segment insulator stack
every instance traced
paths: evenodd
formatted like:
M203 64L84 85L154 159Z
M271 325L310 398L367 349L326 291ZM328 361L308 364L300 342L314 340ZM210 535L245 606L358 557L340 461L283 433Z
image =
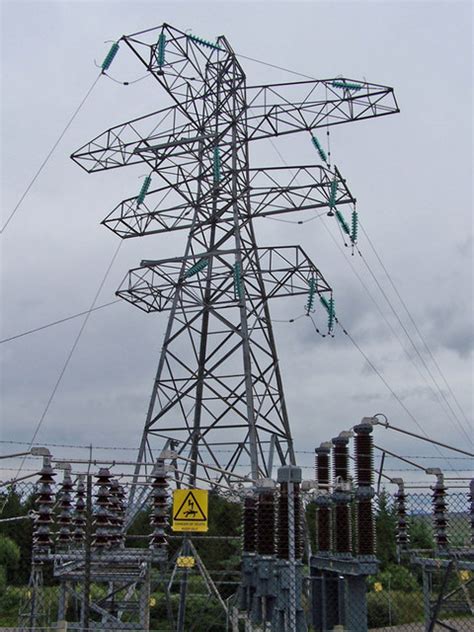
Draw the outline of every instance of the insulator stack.
M334 475L335 479L334 484L334 492L332 496L335 505L334 512L335 521L334 540L334 548L336 553L346 556L351 554L352 548L352 533L351 514L350 507L351 495L348 478L348 438L344 436L340 436L333 439L333 453Z
M329 494L330 474L330 462L329 458L330 452L330 448L323 445L315 449L316 471L316 478L318 486L318 495L316 499L317 510L316 511L316 528L317 548L318 552L330 552L332 548L331 515L331 499Z
M40 477L37 483L39 487L36 503L38 507L38 511L35 521L34 528L33 547L36 549L48 548L52 546L51 527L53 522L52 511L52 507L55 501L52 486L55 474L51 466L49 459L45 458L43 462L43 466L40 472Z
M264 489L259 492L257 510L257 553L261 555L274 555L275 551L275 494L273 489Z
M117 480L113 479L110 484L109 493L109 518L110 526L109 530L110 536L110 547L118 547L122 541L123 511L124 511L123 502L123 491Z
M150 549L158 549L165 550L168 545L166 534L166 530L168 523L168 483L166 477L166 471L164 461L159 458L154 472L154 476L152 484L152 502L151 525L153 529L149 544Z
M438 474L436 485L432 486L433 492L432 500L434 519L435 541L439 549L446 549L448 546L447 528L448 524L447 517L446 488L444 484L444 478L442 474Z
M339 436L333 439L333 463L335 483L348 481L348 465L349 461L348 446L348 438Z
M139 193L137 197L137 207L139 207L144 201L151 183L151 176L146 176L143 183Z
M373 513L372 500L374 495L374 491L372 486L373 478L373 440L371 434L373 429L371 424L363 422L354 428L355 434L355 453L357 484L356 496L357 500L357 554L361 556L374 556L376 543L375 536L375 522Z
M293 489L294 499L294 513L295 535L295 558L300 560L303 556L304 550L303 523L303 510L300 487L300 483L294 483Z
M119 484L116 488L114 493L117 499L117 540L119 545L123 546L124 542L124 527L126 504L126 494L123 486Z
M72 539L72 534L71 530L72 522L72 500L71 493L73 489L73 484L69 471L65 470L64 476L59 495L59 503L60 513L58 519L58 523L60 527L58 538L58 544L64 546L70 543Z
M470 492L468 496L468 498L470 501L470 515L471 537L471 544L474 544L474 480L473 478L470 482Z
M119 49L119 44L116 42L114 42L111 47L108 53L104 59L101 65L102 71L104 72L109 69L109 68Z
M257 537L257 502L254 496L248 496L244 498L243 519L243 553L256 553Z
M155 52L157 64L159 68L158 74L163 74L162 69L165 63L165 58L166 36L163 32L159 36L158 41L156 45Z
M355 434L355 454L356 466L357 484L361 487L371 487L373 480L373 440L371 435L372 431L372 425L368 423L361 423L354 428Z
M110 540L110 514L109 510L110 506L109 492L111 477L108 468L100 468L97 478L96 486L97 486L96 500L95 529L95 535L93 544L96 548L101 549L108 547Z
M406 512L406 497L403 480L398 482L398 490L395 496L395 501L397 518L396 537L397 544L400 550L407 550L409 543L409 539L408 526Z
M86 507L85 498L86 494L83 476L80 476L77 483L76 490L76 501L73 521L74 527L73 539L77 544L81 544L84 540L86 520Z
M280 491L278 499L277 530L277 556L281 559L289 559L289 533L288 510L288 485L285 481L280 484Z
M219 184L221 177L221 166L220 151L219 147L215 147L213 154L213 174L214 184Z

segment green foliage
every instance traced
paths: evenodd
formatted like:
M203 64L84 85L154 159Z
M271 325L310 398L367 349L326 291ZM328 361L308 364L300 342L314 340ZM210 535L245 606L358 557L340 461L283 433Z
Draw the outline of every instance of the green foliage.
M378 504L378 510L376 516L377 557L380 562L380 566L381 570L385 570L389 564L394 564L397 562L396 541L396 526L397 520L394 508L389 506L389 497L384 489L379 495Z
M7 571L7 580L17 585L23 584L28 582L30 571L33 525L31 520L26 519L19 522L8 522L0 524L0 536L4 536L10 539L19 547L20 555L17 566L13 572ZM2 518L6 518L27 515L30 510L34 508L34 500L33 495L23 496L18 493L15 488L11 488L6 497L6 502L2 514ZM5 500L5 495L0 496L0 504Z
M7 579L12 576L14 572L18 567L20 556L20 550L17 544L11 539L0 534L0 595L5 594L7 583Z
M1 598L4 594L6 590L7 584L6 572L6 568L4 566L0 565L0 596Z
M21 603L26 595L26 587L21 588L12 586L7 586L5 591L0 596L0 625L2 626L17 625L18 621L18 613Z
M410 521L409 531L410 539L410 547L416 549L434 549L434 540L431 525L431 520L430 516L420 516L413 516Z
M398 625L415 622L423 621L423 598L421 592L416 592L408 593L400 591L390 591L384 590L381 592L369 592L367 604L368 606L368 628Z
M20 550L17 544L10 538L0 534L0 565L12 570L17 568L20 557Z
M381 583L384 589L406 592L411 592L420 590L420 586L414 574L410 570L403 566L395 564L388 564L387 567L376 575L369 578L369 586L373 587L373 585L377 582Z

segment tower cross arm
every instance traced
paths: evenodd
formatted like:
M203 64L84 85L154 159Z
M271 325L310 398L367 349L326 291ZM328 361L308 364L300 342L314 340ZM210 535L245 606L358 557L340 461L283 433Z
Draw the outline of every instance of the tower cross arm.
M188 313L201 310L203 306L202 289L203 279L208 277L209 293L206 304L217 306L221 309L234 308L239 305L234 289L235 279L233 274L236 250L219 250L217 251L170 259L142 261L140 267L130 270L116 294L120 297L147 312L158 312L171 310L176 291L180 293L180 303ZM331 288L315 265L300 246L259 247L242 258L241 281L245 288L245 296L252 301L262 300L262 288L256 276L258 270L266 290L265 299L287 296L306 296L312 280L314 284L314 291L319 294L331 293ZM213 268L209 277L208 268Z
M317 210L356 202L355 198L350 191L345 180L341 175L338 169L334 166L334 172L323 166L303 165L305 166L269 167L250 170L250 196L253 217L264 217L299 211Z
M247 116L249 140L266 138L329 126L391 114L399 112L393 88L366 82L338 78L336 79L303 81L251 87L247 88L248 107Z
M101 171L143 162L148 162L154 168L166 158L187 155L189 151L196 148L198 142L202 140L202 136L199 132L196 125L185 119L177 107L173 106L135 119L115 126L100 134L77 150L71 156L72 160L88 172Z

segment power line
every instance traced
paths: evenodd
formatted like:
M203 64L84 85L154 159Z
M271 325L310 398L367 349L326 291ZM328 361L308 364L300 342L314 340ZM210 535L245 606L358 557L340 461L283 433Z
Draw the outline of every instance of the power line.
M100 305L91 309L80 312L72 315L49 323L21 333L0 340L0 344L8 342L48 328L68 321L76 318L104 308L115 304L119 302L122 302L121 299L116 299L116 300Z
M440 366L423 336L411 314L403 298L399 292L391 276L383 262L374 245L363 225L359 222L361 229L365 236L377 259L387 277L388 280L404 309L408 317L420 339L425 349L431 358L453 399L456 403L468 426L470 426L470 422L458 400L451 388ZM472 443L472 438L468 440Z
M336 322L343 332L349 339L366 361L392 395L416 425L425 437L429 440L429 436L413 414L404 403L402 399L398 395L392 388L381 373L373 363L355 340L343 326L339 320L335 318ZM450 464L449 458L442 454L437 445L434 445L440 457L444 459Z
M393 304L372 270L369 264L358 248L356 249L363 262L386 301L412 346L416 354L425 368L437 390L445 402L448 408L451 413L451 417L458 425L468 442L472 442L472 440L467 433L458 416L453 409L433 375L428 365L418 349L412 337L405 326Z
M416 363L406 350L399 336L381 309L378 303L352 264L349 258L345 256L345 253L324 221L322 215L318 215L318 217L339 251L343 256L376 307L382 318L398 341L403 351L414 366L434 395L436 395L432 388ZM454 420L459 424L462 431L467 435L457 416L439 387L424 359L419 352L416 346L386 293L367 262L358 248L357 251L387 302L402 328L422 362L438 390L440 392L453 416ZM283 164L287 165L286 161L272 139L269 140ZM311 318L316 333L321 334L313 319ZM437 400L444 412L446 412L442 406L441 401L438 397ZM288 322L293 322L297 319L292 319Z
M14 208L13 209L0 231L1 235L7 227L24 200L53 153L60 142L90 95L102 75L99 74L85 95L67 123L65 127L58 138L55 142L43 161L30 182Z
M29 445L30 449L34 442L48 411L72 357L88 321L96 302L105 283L109 273L119 253L123 241L120 241L115 251L103 277L100 283L97 291L93 299L90 310L87 312L82 324L70 350L56 382L49 397L42 414L37 424L32 438ZM15 478L17 478L20 473L25 462L25 457L23 457Z

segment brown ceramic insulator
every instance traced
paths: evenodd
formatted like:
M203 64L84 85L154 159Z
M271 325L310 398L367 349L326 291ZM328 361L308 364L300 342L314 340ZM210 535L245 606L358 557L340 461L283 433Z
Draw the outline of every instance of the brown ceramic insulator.
M273 490L260 491L258 498L257 511L257 552L261 555L273 555L275 552L275 495Z
M317 548L319 552L328 552L332 550L331 516L331 508L328 506L320 506L317 510Z
M38 492L35 499L35 503L38 507L38 511L36 515L33 527L33 548L49 548L53 546L53 541L51 535L51 528L54 522L54 517L52 511L55 500L52 485L54 481L55 474L49 462L44 462L37 482L38 488Z
M166 531L168 524L168 484L164 468L164 463L160 462L160 469L163 474L157 474L152 483L152 511L150 517L150 521L153 531L149 543L149 547L153 549L164 549L167 545Z
M335 478L339 477L342 480L346 481L348 478L348 451L347 440L345 439L335 438L337 439L333 439L334 448L333 451L334 459L333 457L334 473Z
M371 556L375 555L375 527L372 507L372 503L370 499L366 499L357 501L357 535L358 555L363 556Z
M317 482L319 486L329 486L329 449L327 452L317 451L316 456L316 476Z
M281 559L289 559L289 536L288 507L288 484L285 482L280 482L280 491L278 499L277 531L276 535L277 543L277 556Z
M441 548L446 548L449 544L446 530L448 525L447 514L446 489L442 483L438 482L434 488L432 497L435 539L437 546Z
M397 523L396 532L396 540L398 545L402 548L406 548L409 542L408 529L408 524L406 518L406 496L403 491L399 491L395 496L396 500Z
M53 505L55 501L53 492L52 488L50 484L42 484L40 488L37 496L35 502L39 505Z
M351 552L352 548L352 541L350 511L348 504L336 504L334 509L335 517L335 551L338 553L347 554Z
M364 486L368 487L372 485L373 479L373 443L372 436L368 434L356 434L355 439L355 452L356 464L357 482L359 486Z
M294 483L294 514L295 536L295 558L300 560L303 556L304 550L303 523L302 513L303 509L301 500L300 487L300 483Z
M243 548L243 552L250 553L254 553L256 550L256 538L257 534L256 530L257 510L257 503L254 496L248 496L244 498L243 519L243 540L242 544Z

